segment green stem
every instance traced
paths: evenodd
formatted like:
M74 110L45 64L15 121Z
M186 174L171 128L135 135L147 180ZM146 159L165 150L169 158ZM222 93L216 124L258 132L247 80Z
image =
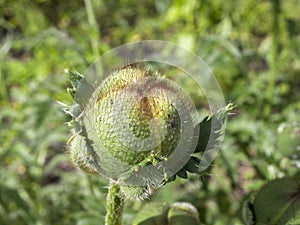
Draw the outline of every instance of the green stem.
M0 47L0 99L3 99L5 101L8 97L8 92L7 85L3 72L3 66L5 61L5 57L10 50L11 48L10 42L9 41L5 42L4 40L4 43L2 47Z
M268 88L267 93L267 98L269 102L266 109L265 110L265 115L268 116L271 110L272 102L274 94L275 85L276 77L278 73L278 58L279 38L279 34L280 36L279 29L279 19L281 7L280 6L280 0L272 0L273 10L273 22L272 41L272 45L270 63L270 76Z
M123 200L120 196L120 187L112 181L110 181L110 183L107 198L107 203L106 201L107 207L107 211L105 223L107 225L121 225L122 221L122 214L124 206L124 198Z
M92 50L94 55L98 56L99 52L98 38L100 38L99 32L98 30L98 26L96 21L95 16L92 5L91 0L84 0L86 10L88 19L88 21L92 29L92 36L90 33L89 35L91 38L91 42Z
M97 23L94 12L93 7L91 0L84 0L85 6L89 24L91 28L91 30L89 34L87 35L91 38L90 39L92 49L92 53L95 60L96 59L99 57L99 46L100 36L101 38L100 30ZM98 62L96 65L96 69L98 74L102 74L102 65Z
M0 99L5 99L6 101L7 97L6 84L4 77L4 75L2 73L2 63L0 63Z

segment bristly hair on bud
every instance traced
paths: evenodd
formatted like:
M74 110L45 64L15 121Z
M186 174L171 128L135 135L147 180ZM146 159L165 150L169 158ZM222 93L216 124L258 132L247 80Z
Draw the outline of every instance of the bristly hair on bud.
M157 188L155 185L137 186L121 185L120 187L120 191L121 197L125 199L126 200L132 201L139 200L145 200L147 199L155 192Z

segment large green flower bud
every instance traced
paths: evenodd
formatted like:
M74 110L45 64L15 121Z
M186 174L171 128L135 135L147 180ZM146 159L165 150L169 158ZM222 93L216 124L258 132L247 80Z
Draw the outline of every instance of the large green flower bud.
M187 149L192 148L198 137L197 133L198 129L194 127L196 116L191 116L194 109L192 102L180 87L167 79L142 67L133 65L122 68L110 75L101 83L91 90L87 87L88 99L82 104L76 104L71 107L70 113L73 117L72 126L72 136L68 143L69 155L76 166L89 173L98 173L119 183L124 194L130 198L142 198L146 195L142 193L150 194L158 186L165 182L185 165L186 161L182 163L180 157L173 157L173 163L168 162L169 157L176 151L182 155L187 154L186 160L190 157L190 153L181 152L183 147ZM86 94L74 92L78 95L86 96ZM81 88L78 92L86 89ZM166 167L172 168L168 171Z
M111 75L95 92L97 99L94 109L97 115L94 119L95 129L99 136L100 141L108 152L117 159L124 163L131 165L135 165L141 162L153 154L157 157L162 158L167 158L177 146L180 134L180 119L178 114L168 96L162 96L169 92L175 93L179 91L175 87L170 85L162 78L155 76L145 69L134 67L127 67ZM162 128L166 130L164 140L160 143L161 138L154 135L161 135ZM144 96L146 89L153 91L152 96ZM128 103L125 108L121 106L124 102ZM138 83L139 79L143 79L143 84ZM154 119L159 122L155 123L151 123ZM148 143L148 147L142 145Z

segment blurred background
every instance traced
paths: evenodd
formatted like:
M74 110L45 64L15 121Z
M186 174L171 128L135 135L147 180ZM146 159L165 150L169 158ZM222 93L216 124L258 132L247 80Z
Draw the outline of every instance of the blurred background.
M61 110L56 101L71 103L71 97L67 94L68 76L63 71L68 68L82 73L98 56L115 47L129 42L150 39L158 39L176 43L200 55L213 71L221 86L227 102L234 102L237 106L235 115L228 118L226 135L222 149L211 168L202 176L191 176L189 181L179 179L161 188L149 201L187 201L193 203L199 210L201 221L208 225L242 224L240 217L243 200L267 181L279 177L296 174L300 166L300 0L262 0L192 0L188 1L178 0L118 0L114 1L102 0L65 1L53 0L0 0L0 224L63 225L75 224L82 225L104 224L106 187L107 181L97 176L89 176L74 168L65 154L65 144L70 136L65 122L69 119ZM125 205L124 224L129 225L137 211L143 206L144 202L132 202Z

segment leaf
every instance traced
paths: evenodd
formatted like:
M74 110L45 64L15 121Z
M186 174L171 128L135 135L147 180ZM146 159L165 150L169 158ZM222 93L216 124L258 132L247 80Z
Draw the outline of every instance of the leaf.
M197 146L196 147L195 153L204 151L216 148L218 146L219 142L218 138L223 135L224 135L224 128L226 117L235 107L232 103L230 103L223 108L222 108L217 112L214 115L205 117L200 123L200 132Z
M300 221L300 183L299 179L288 177L283 178L274 180L268 183L260 190L256 196L253 204L254 210L254 219L256 225L280 225L293 224L292 221Z
M70 75L70 80L71 86L68 90L68 91L71 95L75 101L77 103L81 105L82 106L86 104L90 98L94 90L93 86L91 85L90 81L83 77L82 75L75 71L69 71Z
M197 210L192 204L184 202L178 202L173 204L168 212L168 225L183 225L181 224L190 225L200 225L199 215Z
M280 157L284 156L293 159L299 159L300 155L299 151L296 151L298 145L299 147L300 145L300 129L297 124L289 123L283 123L279 126L278 130L277 139L276 147L277 146L276 152L280 152Z
M199 173L200 169L199 168L200 163L200 159L199 159L196 157L192 156L188 162L185 166L184 168L187 169L185 170L191 173Z
M212 116L210 119L207 115L200 123L200 132L197 147L195 152L200 152L205 150L208 143L211 132L211 128Z
M66 69L65 71L69 74L69 78L70 86L67 90L70 94L72 97L73 98L74 98L76 91L77 88L80 83L81 79L83 79L83 76L79 73L76 71L74 71Z
M154 203L150 203L144 206L141 211L137 214L132 224L133 225L168 225L167 216L167 214L169 207L166 203L152 202Z
M242 206L241 213L242 219L245 225L254 225L254 210L253 205L254 197L254 193L251 193L243 203Z
M134 220L132 225L183 225L181 224L190 225L200 225L199 215L197 210L192 204L184 202L177 202L169 206L165 203L155 202L146 204L143 209L137 214Z
M16 189L12 189L12 188L0 185L0 194L1 192L0 199L0 205L6 210L10 210L10 206L13 205L19 206L17 207L20 209L27 210L28 208L28 204L24 201L20 195L19 191Z
M231 102L223 108L220 108L214 115L205 117L199 124L200 131L199 136L198 143L194 152L195 153L204 152L207 150L218 150L219 146L222 141L222 136L224 136L224 132L226 116L233 110L235 106ZM193 155L182 169L175 174L182 178L187 178L187 172L194 173L200 173L207 168L210 162L207 163L207 159L204 157L199 157L197 154ZM205 168L203 169L203 164Z
M188 176L186 170L182 169L180 170L175 174L181 178L186 179L188 178Z

